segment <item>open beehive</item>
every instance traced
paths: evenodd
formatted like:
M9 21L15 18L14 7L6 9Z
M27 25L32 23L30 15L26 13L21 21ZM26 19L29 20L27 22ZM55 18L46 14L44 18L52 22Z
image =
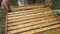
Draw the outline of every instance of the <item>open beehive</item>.
M27 7L25 7L22 11L20 7L17 7L16 9L16 6L13 12L9 12L7 16L7 24L6 22L7 25L6 30L6 34L33 34L38 32L42 32L48 30L58 28L60 27L60 21L58 16L49 8L43 8L40 6L36 6L38 7L34 9L35 8L30 6L30 8L26 8L29 10L24 9ZM33 8L33 9L29 9L32 8ZM29 7L29 6L28 5L28 7ZM18 8L19 8L19 9L18 10Z

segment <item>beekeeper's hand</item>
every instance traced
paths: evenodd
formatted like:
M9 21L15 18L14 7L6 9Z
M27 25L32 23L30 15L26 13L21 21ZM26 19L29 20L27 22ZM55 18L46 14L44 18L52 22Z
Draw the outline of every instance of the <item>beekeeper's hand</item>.
M1 5L2 9L7 10L7 11L11 9L9 9L10 4L10 0L2 0L2 1Z

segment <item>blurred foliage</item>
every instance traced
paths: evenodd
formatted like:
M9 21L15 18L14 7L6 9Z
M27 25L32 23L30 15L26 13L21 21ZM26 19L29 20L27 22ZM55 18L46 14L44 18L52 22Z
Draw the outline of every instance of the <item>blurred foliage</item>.
M18 5L17 1L19 0L11 0L11 5L13 6L17 6ZM2 1L3 0L0 0L0 5Z
M5 17L6 15L6 11L0 8L0 19Z
M1 0L0 1L1 3Z
M28 3L31 4L35 4L35 1L37 0L28 0Z
M57 14L60 18L60 13L57 12Z
M0 8L0 34L5 34L5 21L6 11Z
M57 14L60 18L60 15L57 11Z
M18 5L17 1L19 0L11 0L11 5L14 6L18 6Z
M0 0L0 7L1 5L1 1L3 0Z
M0 34L5 34L5 26L1 26L3 27L0 27Z
M36 0L28 0L28 3L31 4L35 4L36 2ZM39 3L44 3L44 0L38 0Z
M52 0L52 8L55 9L60 9L60 0Z

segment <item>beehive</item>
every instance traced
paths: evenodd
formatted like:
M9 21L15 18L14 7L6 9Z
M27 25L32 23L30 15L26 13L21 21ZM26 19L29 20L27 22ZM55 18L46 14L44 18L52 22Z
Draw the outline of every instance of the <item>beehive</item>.
M41 8L38 6L36 7L39 7L34 9L34 7L32 7L33 9L28 10L24 10L24 8L21 12L20 9L18 12L15 8L16 11L12 12L9 12L7 16L7 30L6 28L7 34L34 34L35 33L44 31L52 29L59 28L60 26L60 21L56 14L50 9L48 8ZM29 7L29 6L28 5L28 7Z

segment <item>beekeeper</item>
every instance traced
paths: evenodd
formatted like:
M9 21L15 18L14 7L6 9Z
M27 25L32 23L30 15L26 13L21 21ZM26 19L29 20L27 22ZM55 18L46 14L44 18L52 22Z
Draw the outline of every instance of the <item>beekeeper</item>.
M8 10L9 12L10 8L9 7L11 3L11 0L2 0L1 6L3 8L1 9ZM24 6L22 5L27 4L25 0L18 0L18 5L20 6Z

